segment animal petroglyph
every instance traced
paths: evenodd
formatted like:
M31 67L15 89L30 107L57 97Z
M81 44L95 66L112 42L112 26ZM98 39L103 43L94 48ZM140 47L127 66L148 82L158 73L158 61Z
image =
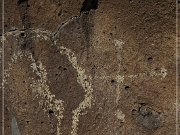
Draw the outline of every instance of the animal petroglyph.
M25 52L18 51L12 56L11 61L9 64L9 70L13 69L12 68L11 63L16 63L18 59L20 59L24 56L26 56L31 63L31 65L29 65L32 69L32 70L40 79L37 80L33 79L34 80L32 84L29 86L32 88L32 92L36 93L37 98L40 97L44 99L44 103L40 102L39 104L42 105L42 104L46 106L47 107L43 109L46 111L50 110L53 110L58 122L57 127L57 135L61 135L61 121L63 118L63 114L64 108L63 103L65 102L59 99L56 99L54 94L52 94L49 88L47 81L47 73L45 68L41 62L39 61L36 62L31 53L27 51ZM83 88L86 94L84 95L84 99L74 111L73 109L72 125L72 129L71 134L73 135L77 135L78 125L80 115L84 115L83 111L87 108L91 108L92 100L93 96L92 94L93 90L91 82L92 77L85 74L85 70L78 65L78 63L77 58L76 58L74 53L69 49L65 47L61 46L60 48L59 46L60 52L61 54L66 55L68 60L69 60L73 67L77 72L78 74L77 79L77 83L79 83ZM47 31L42 31L38 29L36 30L32 30L32 32L37 33L36 37L38 38L42 37L46 40L51 38L51 33ZM24 31L15 30L17 31L15 31L6 33L5 35L7 36L12 35L17 36ZM8 73L7 75L6 73L6 77L9 77Z
M12 69L11 63L16 63L17 60L23 58L21 57L26 56L31 63L29 66L30 66L32 70L39 78L39 79L34 80L32 84L31 83L32 92L36 93L37 94L37 98L39 97L43 98L44 102L40 102L41 105L45 105L44 111L45 110L46 111L50 109L53 110L58 122L57 125L57 135L61 135L62 134L61 129L61 122L63 118L63 113L65 109L63 103L65 102L60 99L56 99L55 95L51 93L50 88L49 90L47 74L44 64L39 61L35 61L31 53L27 51L26 53L19 51L17 51L12 57L9 66L8 70ZM93 93L92 83L92 78L91 76L86 74L84 69L83 68L79 66L77 58L72 50L63 46L58 45L55 39L54 41L54 45L60 50L60 54L62 55L66 55L68 60L76 71L77 73L77 82L81 85L85 92L84 99L79 105L77 108L72 111L73 115L72 118L71 135L77 135L79 120L80 116L84 115L83 111L87 110L85 109L90 109L92 105ZM150 76L147 75L147 73L142 73L134 75L124 75L118 70L118 74L114 77L117 79L117 85L118 85L116 93L117 94L116 103L119 101L121 93L120 92L122 84L123 86L124 81L126 78L135 79L139 77L161 77L161 79L166 77L167 75L167 70L163 67L162 67L160 72L156 71L150 71ZM36 29L30 29L30 31L35 35L31 36L37 38L42 38L45 40L49 40L53 39L54 34L52 32L44 30ZM121 55L124 43L122 40L119 40L115 39L114 42L115 46L118 51L118 57L117 55L119 66L118 64L118 68L119 70L121 67L122 63L121 59ZM18 36L25 31L23 30L16 30L5 33L1 38L1 42L3 41L8 42L6 37L10 36L11 35L16 37L17 36ZM120 111L118 110L116 114L118 119L120 119L123 123L124 121L125 115ZM104 76L101 78L112 78L112 76ZM9 77L8 73L5 77ZM100 76L97 77L100 78Z

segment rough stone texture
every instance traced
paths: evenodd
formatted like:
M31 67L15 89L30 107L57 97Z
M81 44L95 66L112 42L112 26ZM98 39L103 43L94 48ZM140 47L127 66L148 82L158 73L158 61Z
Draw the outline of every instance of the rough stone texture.
M18 128L21 135L130 135L168 135L175 134L176 122L176 84L175 43L176 35L175 31L176 27L175 15L176 7L174 0L153 0L149 1L145 0L100 0L97 2L94 0L43 0L39 1L33 0L5 0L5 121L5 135L12 134L12 119L16 119Z
M177 36L176 41L177 44L176 45L177 49L176 50L177 58L176 56L177 64L177 68L176 72L177 74L177 78L176 78L178 83L177 83L176 87L177 85L177 90L176 88L177 92L176 97L179 97L180 93L179 95L180 82L179 84L180 72L179 73L180 69L180 36L179 31L180 33L180 26L179 28L180 24L180 13L179 15L180 11L180 1L178 1L178 5L176 7L176 12L179 13L175 15L177 15L176 22L177 20L176 32ZM177 129L178 134L180 131L180 122L179 124L180 118L180 110L179 112L180 108L180 99L178 98L176 98L178 104L177 105L177 115L176 113L177 117L177 125L176 123Z

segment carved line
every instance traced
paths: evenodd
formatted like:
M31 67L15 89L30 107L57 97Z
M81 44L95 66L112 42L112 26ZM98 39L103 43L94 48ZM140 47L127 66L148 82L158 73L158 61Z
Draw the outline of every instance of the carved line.
M60 49L61 50L60 53L63 54L67 55L68 59L71 63L74 68L74 70L75 68L78 74L77 78L77 82L81 85L82 85L83 89L84 89L86 94L85 93L85 97L84 99L74 111L73 109L73 115L72 120L73 118L72 125L72 129L71 134L73 135L77 135L78 125L80 115L83 115L82 111L83 111L87 108L91 108L92 101L93 95L93 90L91 82L91 76L87 76L85 73L85 70L78 66L77 58L76 58L74 54L71 50L66 48L66 47L61 46Z
M122 65L122 60L121 55L124 43L122 40L119 40L115 39L114 42L114 44L118 52L117 54L118 64L118 74L120 74L120 70ZM124 77L118 76L117 77L117 81L119 81L117 85L116 94L117 94L116 99L116 103L117 105L120 98L121 91L120 88L122 87L120 82L123 82L124 81Z
M23 59L21 58L25 56L32 62L31 67L36 74L37 75L41 78L40 79L36 81L32 81L34 82L29 86L34 89L33 90L32 92L35 92L39 94L39 96L45 99L45 104L47 108L44 110L46 111L50 109L51 109L55 112L55 116L56 116L58 121L57 128L57 135L63 135L60 132L61 119L63 118L63 110L64 112L63 102L64 101L55 99L55 95L52 94L49 90L49 86L47 84L47 74L45 68L43 67L41 62L40 61L38 66L35 61L30 52L26 52L18 51L15 55L15 52L11 59L11 63L9 63L9 68L5 71L6 78L11 76L7 73L12 69L12 64L15 63L13 64L17 63L18 58L19 59Z
M32 66L33 72L35 72L40 78L40 79L36 81L32 81L34 82L31 84L32 89L39 94L39 96L43 97L45 99L45 103L44 104L48 107L46 108L47 110L52 109L55 113L55 115L58 121L57 128L57 135L62 135L60 127L61 127L61 121L63 117L63 113L64 109L63 105L64 101L56 99L55 100L55 95L50 92L49 87L47 84L47 73L44 67L43 67L41 62L40 61L38 66L32 56L33 55L29 53L28 55L30 60L32 61L31 68Z

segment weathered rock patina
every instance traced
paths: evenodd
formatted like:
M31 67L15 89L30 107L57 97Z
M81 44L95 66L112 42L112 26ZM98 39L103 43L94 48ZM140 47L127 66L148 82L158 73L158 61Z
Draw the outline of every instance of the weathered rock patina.
M176 72L175 56L175 40L176 36L175 29L176 17L175 12L176 6L174 0L153 0L149 1L145 0L59 0L12 0L14 1L6 0L5 3L5 61L5 135L12 134L13 130L18 129L21 135L166 135L175 134L176 114L175 115L176 106L175 102L176 92L175 76ZM14 122L17 126L12 126Z

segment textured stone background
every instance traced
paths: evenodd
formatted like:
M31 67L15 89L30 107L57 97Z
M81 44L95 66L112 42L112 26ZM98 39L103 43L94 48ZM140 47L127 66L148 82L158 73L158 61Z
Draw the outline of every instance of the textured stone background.
M135 135L175 135L176 85L175 80L176 68L175 53L176 25L176 6L174 0L97 0L43 0L39 1L35 0L6 0L5 3L5 114L5 135L13 134L30 135Z

